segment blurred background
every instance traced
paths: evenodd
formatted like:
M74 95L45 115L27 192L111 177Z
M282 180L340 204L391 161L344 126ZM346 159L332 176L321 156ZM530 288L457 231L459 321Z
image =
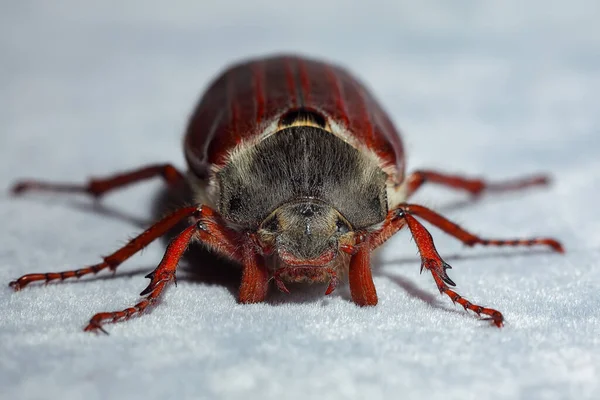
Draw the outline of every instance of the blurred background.
M567 255L462 248L456 241L432 229L439 251L450 256L453 277L466 297L501 309L510 321L504 331L492 331L438 296L430 276L418 274L419 262L407 233L400 234L380 254L376 282L382 303L373 311L358 310L343 296L291 302L246 308L236 304L234 295L219 285L180 284L151 315L110 328L111 337L97 339L78 331L93 312L128 306L146 285L143 276L159 261L165 246L155 245L122 269L130 275L78 284L52 285L15 294L0 289L0 379L6 398L289 398L390 398L404 392L409 398L593 398L598 393L600 368L599 334L600 226L596 200L600 194L600 1L556 1L312 1L21 1L0 1L0 187L7 188L18 176L77 182L153 162L170 162L185 168L181 142L187 119L203 90L227 63L276 52L296 52L345 65L370 87L403 132L410 170L424 167L497 179L544 171L556 178L552 188L487 199L468 207L451 207L465 197L442 189L427 188L417 201L438 209L475 232L495 237L542 235L560 238L567 246ZM47 196L16 199L0 195L0 284L27 272L63 269L95 262L141 228L127 219L97 214L88 199ZM106 197L102 204L135 219L150 221L153 200L160 181Z

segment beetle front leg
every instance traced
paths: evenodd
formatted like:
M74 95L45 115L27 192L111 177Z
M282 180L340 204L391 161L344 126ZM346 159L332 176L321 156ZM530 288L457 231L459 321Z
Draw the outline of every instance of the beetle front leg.
M149 286L139 294L148 296L133 306L120 311L98 313L93 316L84 330L93 332L100 331L107 334L102 326L102 322L108 321L115 322L126 320L135 315L139 315L158 300L168 283L175 280L175 273L178 262L187 248L193 236L198 229L196 225L192 225L186 229L180 234L170 243L162 260L158 267L146 277L151 279Z
M450 289L448 285L455 286L455 284L447 275L446 270L451 268L440 256L435 247L431 235L426 228L407 212L400 210L397 217L404 220L408 226L414 239L420 254L422 262L421 271L425 268L430 271L440 292L447 294L454 303L458 303L466 310L474 311L478 316L487 315L497 327L502 327L504 319L503 315L497 310L476 305L461 296L455 291Z
M11 189L13 194L20 194L30 191L38 191L88 194L97 198L110 191L122 188L131 184L146 180L160 175L171 187L185 180L183 174L170 164L160 164L158 165L152 165L103 178L91 179L85 184L55 183L33 180L25 180L17 182Z
M107 333L102 327L102 322L117 322L126 320L134 316L142 314L145 310L154 305L170 282L176 282L175 274L178 263L194 237L198 239L212 249L238 262L247 262L238 249L239 236L233 231L226 227L218 214L209 207L202 206L194 216L198 221L187 228L173 239L168 246L164 256L157 268L145 277L152 279L147 288L139 294L146 297L135 305L120 311L98 313L92 317L84 331L100 331Z
M513 179L502 182L490 182L480 179L466 178L461 176L448 174L426 170L417 170L406 178L406 199L410 198L424 183L429 182L468 192L474 196L480 195L483 191L492 192L500 192L518 190L534 186L547 185L549 182L549 178L543 175L539 175L523 178Z
M479 315L483 314L489 316L493 321L496 326L501 327L503 323L503 316L499 311L489 308L476 305L467 300L448 287L456 285L447 275L446 270L451 268L440 256L436 249L432 238L430 234L423 225L410 215L410 211L405 211L402 204L395 209L390 211L384 223L383 229L374 234L371 239L373 243L370 247L372 249L376 248L404 226L408 225L419 251L421 258L421 272L425 269L430 271L439 290L449 296L453 302L458 303L466 309L474 312Z
M434 245L431 235L422 224L415 219L413 215L421 217L439 228L470 246L477 244L499 246L521 246L546 245L558 252L564 252L563 247L558 241L548 238L521 239L509 240L483 239L466 231L442 216L425 207L411 204L401 204L394 209L389 211L381 230L370 236L370 249L374 249L383 243L404 226L408 225L419 251L422 261L421 271L425 268L431 272L439 291L449 296L453 302L457 302L466 309L473 311L478 314L488 315L495 325L499 327L503 325L503 317L501 313L493 309L475 305L462 297L448 286L455 286L454 282L448 277L446 270L451 268L439 255Z

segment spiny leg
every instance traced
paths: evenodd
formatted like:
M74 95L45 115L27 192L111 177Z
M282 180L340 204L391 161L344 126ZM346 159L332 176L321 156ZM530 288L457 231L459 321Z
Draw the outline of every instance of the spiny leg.
M538 175L499 182L490 182L480 179L469 178L432 171L424 170L418 170L408 176L406 185L406 199L410 198L424 183L430 182L456 189L466 191L475 197L484 191L491 192L501 192L518 190L534 186L547 185L549 182L549 177L542 175Z
M107 333L102 327L102 322L117 322L127 320L133 316L141 314L158 300L169 282L176 282L175 274L178 262L194 237L198 239L212 249L238 262L247 263L239 249L239 235L224 225L220 216L213 209L203 205L194 216L197 221L174 238L170 243L158 267L146 277L152 280L146 289L139 294L146 297L135 305L120 311L99 313L93 316L84 330L89 331L100 331Z
M132 239L124 246L115 252L108 256L103 258L104 262L79 269L59 272L27 274L8 284L16 291L20 290L31 282L40 281L47 283L54 280L64 280L70 278L79 278L85 275L91 274L95 274L107 268L113 271L123 262L142 249L159 237L163 235L181 221L195 214L201 215L204 212L208 212L206 207L200 209L196 206L190 206L177 210L156 223L136 237Z
M169 282L175 281L175 272L179 261L189 244L194 234L198 228L195 224L187 228L174 239L170 243L161 262L155 270L145 277L152 279L150 283L146 289L139 294L148 296L133 306L120 311L108 312L103 312L95 314L90 320L84 331L101 331L108 334L102 327L102 322L108 321L115 322L126 320L135 315L139 315L156 302Z
M152 178L156 176L161 176L171 187L184 181L184 175L170 164L161 164L159 165L152 165L103 178L91 179L85 184L55 183L33 180L25 180L17 182L11 189L13 194L20 194L30 191L38 191L88 194L95 197L99 197L110 191L122 188L128 185Z
M484 239L470 233L441 215L428 208L419 205L409 204L402 204L397 207L397 210L401 210L420 217L469 246L473 246L477 244L488 246L524 246L528 247L536 245L540 245L547 246L560 253L564 253L564 249L561 243L554 239L550 238L536 238L514 239L507 240L503 239Z
M405 219L398 218L398 214L406 211L423 218L435 226L469 246L479 245L490 246L527 246L542 245L547 246L560 253L564 253L564 249L561 243L554 239L550 238L536 238L514 239L507 240L503 239L485 239L470 233L441 215L425 207L413 204L404 203L389 211L384 222L381 230L371 235L370 242L370 247L372 251L384 243L405 225Z
M446 270L451 268L440 256L435 247L431 234L427 231L425 227L407 212L399 211L398 218L404 219L409 228L417 246L422 260L421 272L424 268L430 271L439 290L449 296L454 303L458 303L466 310L474 311L478 316L487 315L497 327L502 327L504 318L502 314L497 310L476 305L461 296L455 291L450 289L448 285L455 286L455 284L447 275Z
M497 326L502 326L503 320L502 314L495 310L475 305L462 297L452 290L447 285L454 286L454 282L448 277L446 270L451 267L443 261L437 252L430 234L411 214L419 216L470 246L477 244L486 245L502 246L506 245L519 246L546 245L558 252L564 252L562 245L554 239L544 238L508 240L499 240L483 239L466 231L437 213L425 207L411 204L402 204L389 211L381 230L370 235L369 242L369 249L373 250L385 242L404 226L408 225L418 247L422 260L422 268L430 270L438 288L442 293L446 293L454 302L458 302L465 308L480 314L488 315Z

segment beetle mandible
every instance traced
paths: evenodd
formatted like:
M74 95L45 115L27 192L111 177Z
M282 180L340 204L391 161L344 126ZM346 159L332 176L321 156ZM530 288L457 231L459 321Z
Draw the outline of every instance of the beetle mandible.
M152 165L101 179L90 179L86 185L53 183L31 180L19 182L12 188L15 194L33 190L90 194L96 196L160 175L170 186L186 181L193 190L196 205L182 207L157 222L98 264L71 271L27 274L9 284L17 291L34 281L49 281L76 278L108 269L114 271L123 262L182 221L189 220L190 224L171 241L160 264L148 277L151 281L137 304L122 311L97 313L91 319L84 330L105 332L102 323L120 321L142 313L159 298L168 284L174 281L177 263L191 242L196 241L240 264L242 269L239 303L264 302L271 280L282 291L287 292L286 282L327 282L326 295L334 290L340 278L347 276L352 299L358 306L374 306L378 300L371 273L370 258L372 252L405 226L410 230L421 257L421 268L431 272L438 289L453 301L500 326L505 319L499 311L474 304L450 288L455 285L446 272L450 267L438 254L430 234L418 219L423 219L468 245L511 246L544 245L563 253L563 246L555 239L541 238L506 240L485 239L470 233L431 209L406 202L424 183L430 182L478 195L484 191L505 191L546 184L548 178L539 176L494 183L426 170L405 174L405 156L400 136L387 114L366 88L345 69L317 60L289 55L281 55L245 61L226 69L210 86L192 114L184 140L184 149L189 171L186 175L169 164Z

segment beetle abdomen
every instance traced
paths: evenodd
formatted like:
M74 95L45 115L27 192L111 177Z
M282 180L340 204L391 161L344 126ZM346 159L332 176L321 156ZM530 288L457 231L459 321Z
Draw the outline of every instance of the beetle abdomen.
M339 138L324 130L313 126L292 126L284 129L251 146L244 147L232 154L227 165L217 173L219 192L219 210L224 218L245 227L255 228L274 210L284 203L304 198L318 199L334 207L356 228L363 228L383 221L387 212L386 187L386 175L373 160Z

